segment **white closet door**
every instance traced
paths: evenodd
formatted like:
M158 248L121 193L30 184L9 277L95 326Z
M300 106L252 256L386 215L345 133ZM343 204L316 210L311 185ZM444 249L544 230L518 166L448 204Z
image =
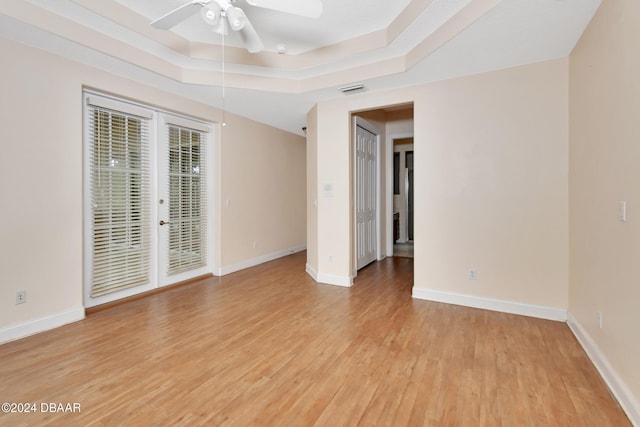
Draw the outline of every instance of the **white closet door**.
M357 270L376 260L377 256L377 156L377 135L357 124L355 139L356 177L356 258Z

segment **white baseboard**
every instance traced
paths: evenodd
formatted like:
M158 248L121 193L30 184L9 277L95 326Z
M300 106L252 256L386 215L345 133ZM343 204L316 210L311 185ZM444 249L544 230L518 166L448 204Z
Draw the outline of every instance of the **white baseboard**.
M314 269L307 263L305 267L305 271L317 282L318 282L318 274L316 270Z
M348 276L339 276L320 273L318 275L317 282L324 284L345 287L351 287L353 283L352 278Z
M567 312L565 309L550 307L533 305L501 300L485 298L461 294L444 292L417 288L413 288L412 294L413 298L445 303L502 312L558 321L567 321Z
M315 281L319 283L338 286L345 287L351 287L353 282L352 277L338 276L319 273L308 264L306 264L305 270Z
M611 365L596 343L576 319L569 312L567 323L575 336L600 374L634 426L640 426L640 403L625 383L616 372Z
M59 313L49 316L9 326L0 330L0 344L22 338L62 326L66 324L81 320L85 318L85 311L84 307L80 306L64 312Z
M267 262L302 251L306 249L306 245L302 245L286 249L246 260L229 266L219 268L213 273L217 276L223 276L238 271L258 265Z

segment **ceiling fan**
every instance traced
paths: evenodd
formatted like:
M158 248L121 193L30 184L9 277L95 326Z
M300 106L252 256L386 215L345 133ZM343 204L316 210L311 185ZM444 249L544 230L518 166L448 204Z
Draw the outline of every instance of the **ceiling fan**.
M262 51L264 46L258 34L244 12L240 7L235 6L236 0L192 0L150 23L155 28L167 30L200 11L204 21L213 27L214 31L220 34L226 35L229 27L240 35L248 51L254 53ZM311 18L318 18L322 13L323 6L321 0L245 0L248 5Z

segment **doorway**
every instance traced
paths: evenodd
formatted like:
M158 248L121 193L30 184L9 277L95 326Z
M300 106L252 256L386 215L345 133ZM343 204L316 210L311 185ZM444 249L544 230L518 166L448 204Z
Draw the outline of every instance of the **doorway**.
M393 138L393 190L394 233L393 240L393 254L397 256L413 256L414 226L414 162L413 137Z
M407 242L413 242L414 209L413 195L414 197L413 185L414 179L413 174L414 170L413 165L413 150L405 152L405 188L406 210L407 234Z
M353 194L352 217L352 227L353 233L351 238L352 268L351 277L356 278L358 269L367 264L359 263L357 254L358 248L358 237L356 184L357 178L356 132L358 123L366 123L371 127L375 127L371 132L378 135L376 142L376 178L375 182L376 222L375 228L376 248L376 257L378 261L386 257L395 255L394 248L395 221L394 200L394 184L401 185L399 180L394 183L393 165L394 161L394 145L412 145L414 132L414 112L412 103L406 103L367 110L352 112L352 179L351 186ZM411 185L409 193L413 195L413 166L411 174L407 176ZM409 256L413 256L413 244L411 240ZM411 154L409 162L412 167L415 162ZM406 156L403 161L403 169L407 161ZM415 198L411 197L411 208ZM413 225L411 231L413 238L414 230ZM404 234L410 233L407 228ZM403 221L403 225L409 222ZM365 227L360 226L361 231ZM371 262L371 256L367 261Z
M92 307L212 272L211 203L212 176L207 165L212 165L212 126L206 123L169 114L146 106L87 92L85 96L84 175L84 307Z

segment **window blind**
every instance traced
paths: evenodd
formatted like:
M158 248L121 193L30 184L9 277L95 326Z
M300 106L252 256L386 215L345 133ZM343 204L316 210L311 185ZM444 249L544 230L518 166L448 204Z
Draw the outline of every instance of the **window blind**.
M168 274L174 274L206 265L206 164L205 142L206 134L202 130L189 128L168 123L167 127L169 147L168 172L169 206L168 267Z
M150 236L150 188L149 119L133 112L120 111L90 102L88 106L88 123L91 206L91 226L92 230L91 297L97 297L150 282L151 253Z

